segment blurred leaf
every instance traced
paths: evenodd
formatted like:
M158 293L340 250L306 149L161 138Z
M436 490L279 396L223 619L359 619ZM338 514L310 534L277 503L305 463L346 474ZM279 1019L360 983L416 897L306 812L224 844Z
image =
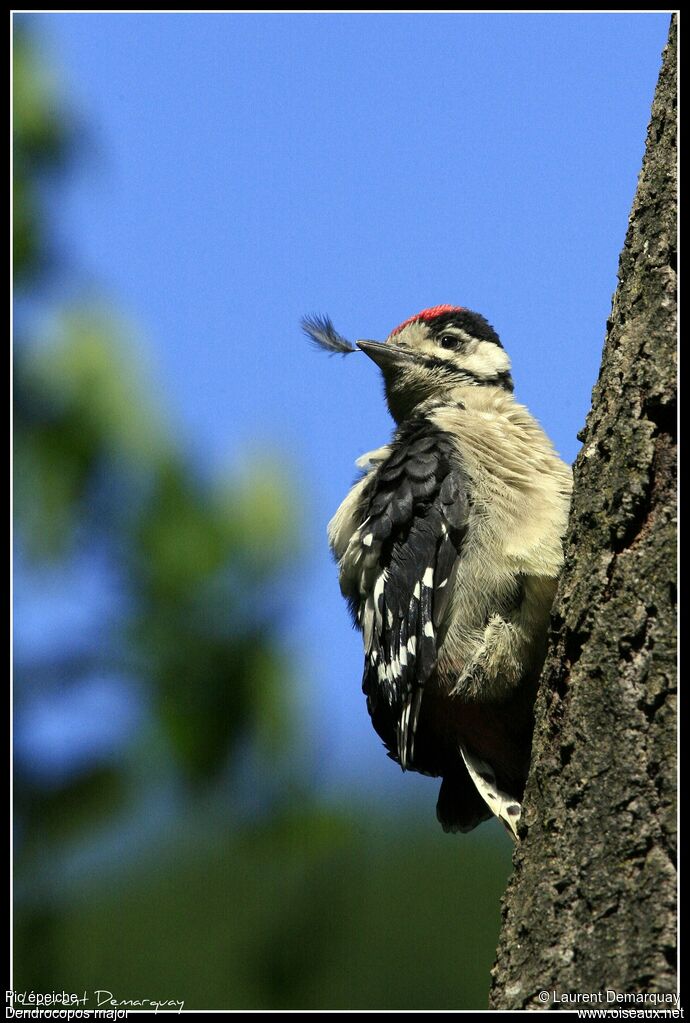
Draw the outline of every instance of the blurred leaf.
M135 475L151 469L159 458L167 456L168 444L159 411L145 394L136 357L123 341L114 317L100 310L85 308L71 311L54 318L49 340L23 347L16 355L15 376L16 413L15 417L16 501L29 551L40 557L65 556L76 538L77 525L91 513L103 525L127 513ZM93 500L95 483L107 484L108 474L117 481L109 510Z
M169 446L160 411L154 398L155 389L146 378L139 351L124 340L128 332L113 312L94 306L81 306L66 310L55 318L44 342L33 345L23 358L26 383L58 416L71 412L79 418L81 426L106 453L128 462L150 466L167 453Z
M179 462L165 461L157 469L147 503L135 528L136 547L133 551L141 577L142 588L149 602L186 600L207 577L216 572L231 552L226 542L222 523L215 517L212 504L205 500L202 488L195 484L187 468Z
M252 573L274 572L276 564L290 556L294 557L298 537L297 514L299 506L292 483L285 468L285 463L269 457L265 452L256 452L249 462L250 468L234 479L231 486L226 485L218 494L218 513L224 518L226 531L241 558L250 560Z
M121 809L125 796L125 783L119 766L95 767L85 775L77 777L58 788L47 789L33 785L27 785L20 777L15 795L23 806L31 807L31 813L26 815L30 825L24 836L23 854L30 857L37 852L44 854L51 843L73 839L86 826L92 828Z
M38 218L34 196L27 184L26 178L20 175L15 175L13 194L13 262L15 281L19 282L22 278L26 278L37 267L41 242L38 231Z
M46 244L40 186L45 173L60 168L68 151L71 134L70 120L61 97L58 80L25 32L19 27L14 33L13 48L13 171L14 267L15 283L25 283L39 270L46 256Z
M21 29L14 34L13 61L13 97L14 139L24 166L33 169L59 165L65 152L67 115L63 100L60 80L39 52L34 41Z

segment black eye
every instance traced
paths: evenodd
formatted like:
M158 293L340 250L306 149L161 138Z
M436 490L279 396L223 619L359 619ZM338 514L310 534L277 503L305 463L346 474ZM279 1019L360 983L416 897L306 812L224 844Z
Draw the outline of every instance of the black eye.
M455 335L446 333L447 334L441 334L438 339L440 345L445 349L457 349L461 343L461 339Z

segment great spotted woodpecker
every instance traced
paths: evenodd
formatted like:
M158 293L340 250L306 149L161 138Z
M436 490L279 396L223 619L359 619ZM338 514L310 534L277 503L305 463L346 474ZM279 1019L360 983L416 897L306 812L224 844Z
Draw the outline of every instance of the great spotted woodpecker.
M496 332L483 316L462 307L443 305L423 310L394 329L385 342L361 340L356 345L382 369L388 407L397 425L392 441L356 460L363 472L327 527L330 545L339 566L340 586L363 637L365 659L362 685L371 719L390 756L404 769L442 777L436 814L445 831L469 831L493 813L516 835L530 758L536 685L544 657L548 619L563 558L562 539L566 527L572 482L570 469L557 455L539 423L514 398L509 359ZM303 328L313 343L332 352L356 352L325 317L305 317Z

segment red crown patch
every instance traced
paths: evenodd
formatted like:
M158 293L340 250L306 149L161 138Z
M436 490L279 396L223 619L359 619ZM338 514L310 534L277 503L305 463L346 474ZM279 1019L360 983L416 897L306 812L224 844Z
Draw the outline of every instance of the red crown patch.
M410 317L398 326L392 331L390 336L396 335L407 326L412 323L419 320L426 321L433 319L438 316L448 313L465 311L464 307L459 307L446 304L428 308Z

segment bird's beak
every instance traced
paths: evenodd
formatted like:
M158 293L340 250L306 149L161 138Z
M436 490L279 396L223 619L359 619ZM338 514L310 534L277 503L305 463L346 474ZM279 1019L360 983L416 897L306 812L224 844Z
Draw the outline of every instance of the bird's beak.
M383 370L393 369L407 362L414 361L414 356L409 349L390 343L367 340L359 340L355 344Z

